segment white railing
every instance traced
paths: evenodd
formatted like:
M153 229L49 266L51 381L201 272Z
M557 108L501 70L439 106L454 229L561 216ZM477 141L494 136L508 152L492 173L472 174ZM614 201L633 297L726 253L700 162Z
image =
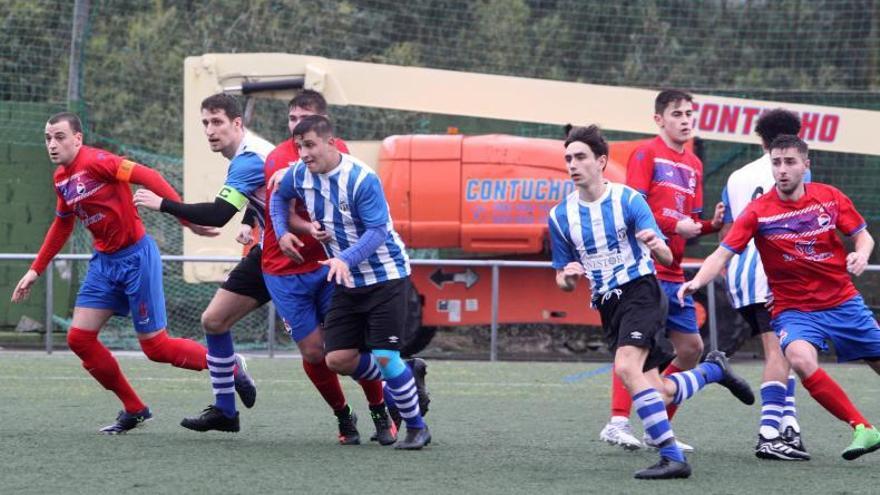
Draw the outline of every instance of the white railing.
M443 266L490 267L492 272L491 282L490 361L497 361L498 316L500 268L552 268L551 263L544 261L476 260L414 259L410 261L413 265L434 266ZM46 286L45 315L46 328L45 337L45 351L51 354L53 347L52 335L54 307L53 280L55 263L59 261L77 261L90 260L92 254L58 254L44 273ZM716 309L716 297L714 284L707 284L707 311L711 349L718 349L718 343ZM210 262L235 263L240 261L241 257L196 256L176 255L164 255L160 258L166 262L190 262L205 263ZM274 356L275 323L276 319L274 306L270 301L267 329L267 349L270 357ZM28 261L36 258L36 254L0 253L0 261ZM683 263L683 269L699 269L700 263ZM880 271L880 265L868 265L865 271Z

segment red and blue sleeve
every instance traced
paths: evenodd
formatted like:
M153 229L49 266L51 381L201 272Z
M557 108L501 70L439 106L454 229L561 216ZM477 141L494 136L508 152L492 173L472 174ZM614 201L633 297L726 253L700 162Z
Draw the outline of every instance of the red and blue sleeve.
M852 236L867 228L866 221L856 209L850 198L835 188L834 191L838 206L838 215L837 226L840 231L848 236Z
M61 250L73 231L75 223L75 218L72 211L68 208L62 199L58 197L56 209L56 216L47 233L44 241L35 260L30 267L39 274L42 274L52 259Z
M757 230L757 214L749 204L743 212L734 222L730 230L720 245L736 254L741 254L755 234Z

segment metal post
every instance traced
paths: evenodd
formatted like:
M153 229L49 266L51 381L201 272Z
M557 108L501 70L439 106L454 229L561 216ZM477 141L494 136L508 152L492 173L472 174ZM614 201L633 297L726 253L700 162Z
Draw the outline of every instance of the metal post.
M708 307L707 309L709 320L710 349L714 351L718 349L718 336L716 312L715 291L715 281L713 280L708 285Z
M82 72L81 73L82 57L82 46L86 25L88 21L90 6L90 0L75 0L73 16L73 23L71 37L67 97L69 111L78 111L77 107L81 98L80 91Z
M493 264L492 267L491 304L491 324L490 347L490 361L497 361L498 316L499 310L499 276L500 270L498 264Z
M276 329L276 310L273 302L271 300L268 305L268 323L267 334L268 354L269 358L273 358L274 356L275 337Z
M54 282L53 278L55 269L55 261L51 261L44 274L46 283L45 318L45 349L48 354L52 354L53 348L53 337L52 335L54 326L53 322L54 306L53 308L54 298Z

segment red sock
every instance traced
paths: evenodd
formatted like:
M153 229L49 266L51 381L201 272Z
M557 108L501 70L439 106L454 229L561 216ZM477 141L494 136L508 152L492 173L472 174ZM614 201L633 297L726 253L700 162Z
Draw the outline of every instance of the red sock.
M820 367L810 376L801 382L814 399L834 416L854 427L859 424L864 424L866 428L871 426L850 400L843 389Z
M110 352L98 339L98 331L88 331L71 327L67 336L67 342L69 347L82 361L83 366L104 388L113 392L122 401L125 411L131 413L143 410L146 406L140 399L127 380L120 368L117 361Z
M346 404L345 398L341 386L338 375L329 369L323 360L318 363L309 363L303 359L303 367L307 375L329 406L335 411L342 409Z
M625 387L622 381L612 369L611 405L611 416L618 416L629 417L631 413L632 401L630 394Z
M143 352L150 360L163 363L168 363L176 367L199 371L207 369L207 349L199 343L189 339L169 337L166 331L162 329L160 333L149 339L139 341Z
M358 381L364 392L370 406L377 406L384 403L383 382L380 378L375 380L360 380Z
M670 363L663 372L663 376L668 376L674 373L685 371ZM666 406L668 419L671 421L673 417L677 411L679 405L671 403Z

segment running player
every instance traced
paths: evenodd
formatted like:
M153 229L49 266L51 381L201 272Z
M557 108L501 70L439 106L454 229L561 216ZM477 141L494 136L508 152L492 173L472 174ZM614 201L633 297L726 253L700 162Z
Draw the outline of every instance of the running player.
M691 94L677 90L663 90L656 96L654 120L659 130L657 137L635 149L628 162L626 184L644 195L663 234L667 237L674 259L671 266L657 266L657 277L670 302L666 325L668 337L675 350L676 357L664 370L665 375L693 368L699 361L703 351L703 344L699 331L693 299L689 297L682 306L675 300L677 288L685 280L681 264L687 239L719 231L722 225L723 205L718 203L712 221L700 220L703 204L703 169L701 160L685 146L693 137L694 104ZM618 378L612 376L611 418L599 435L602 440L629 450L641 448L641 443L633 434L629 423L632 401ZM677 406L673 404L667 410L670 419L674 416ZM678 442L686 452L694 451L690 445ZM653 448L647 435L648 446Z
M810 166L807 143L792 135L780 135L769 146L775 188L750 203L738 217L722 243L704 262L694 279L680 286L679 297L687 296L712 281L735 254L741 254L752 238L760 254L773 295L771 324L779 339L785 357L811 396L833 415L853 428L853 441L842 453L844 459L851 460L880 448L880 433L862 415L843 390L818 364L817 350L827 350L829 340L833 343L839 362L864 360L880 374L880 327L848 275L859 276L864 271L874 243L864 220L848 197L834 187L818 183L805 184L803 179ZM847 254L837 234L837 230L853 239L854 251Z
M149 359L192 370L203 370L207 367L205 347L195 341L168 337L160 255L154 240L148 235L132 202L130 184L142 185L163 198L179 201L179 196L158 172L103 150L83 145L82 123L76 114L64 112L50 117L45 128L45 143L50 159L57 167L53 176L57 198L56 215L36 259L15 288L11 301L19 302L27 298L33 284L70 237L77 216L93 236L95 252L79 290L67 339L68 346L82 361L83 367L105 388L113 392L124 403L115 423L101 429L101 433L114 434L124 433L152 419L152 413L130 385L112 354L98 339L98 334L110 317L131 315L140 346ZM214 231L198 225L183 223L198 235L217 235ZM238 379L235 386L240 387L245 383Z
M588 277L591 283L592 305L599 310L609 348L614 354L614 371L632 396L647 437L659 447L661 459L657 464L634 473L638 479L688 478L692 471L676 442L666 412L665 403L679 404L709 383L717 382L730 389L738 399L748 404L755 400L747 383L731 372L723 352L710 352L705 361L692 370L661 377L657 368L673 357L664 331L667 299L657 280L652 254L661 264L672 265L674 258L644 198L630 187L605 181L602 175L608 160L608 146L597 126L573 128L565 142L565 160L576 190L550 211L548 222L557 284L562 290L573 291L579 277Z
M324 325L325 348L327 365L336 372L359 379L373 375L378 369L390 388L390 395L407 425L407 435L394 446L399 449L421 449L431 442L431 434L422 417L413 373L399 356L400 334L405 320L410 268L404 245L394 230L378 176L363 163L337 149L332 124L325 116L313 115L302 119L292 133L301 159L286 172L270 203L273 226L281 248L289 249L294 242L288 226L290 200L301 202L314 222L311 234L323 243L331 258L320 262L327 267L325 278L337 284Z
M770 323L770 314L766 307L770 294L765 273L758 253L752 239L740 255L734 255L726 269L728 292L732 304L751 328L752 336L760 335L764 354L764 366L761 390L762 411L755 454L759 458L781 460L810 460L803 445L795 405L795 380ZM721 195L725 206L724 226L719 234L721 240L728 233L734 220L739 217L749 203L775 187L768 147L776 137L783 134L797 135L801 127L800 119L792 112L782 109L773 109L761 115L754 128L761 138L764 153L762 157L732 172Z

